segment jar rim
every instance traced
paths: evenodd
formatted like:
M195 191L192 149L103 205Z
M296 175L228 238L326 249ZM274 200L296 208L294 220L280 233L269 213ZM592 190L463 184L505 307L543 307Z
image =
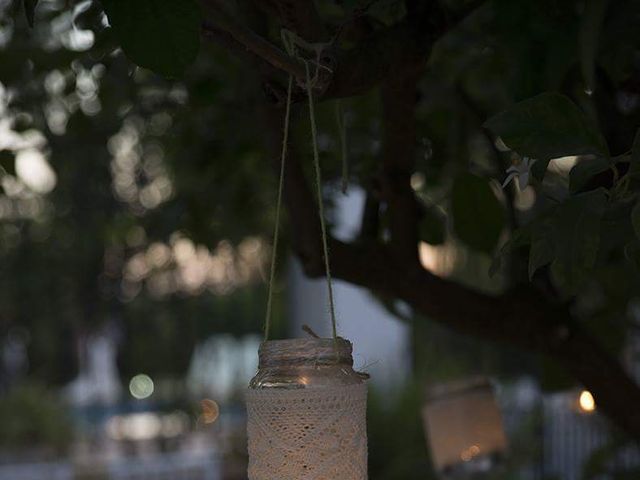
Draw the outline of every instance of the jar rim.
M329 361L333 363L348 363L352 365L353 361L352 356L352 343L341 337L335 339L331 338L302 338L275 340L268 340L261 343L259 349L259 359L261 365L284 362L301 363L324 361Z

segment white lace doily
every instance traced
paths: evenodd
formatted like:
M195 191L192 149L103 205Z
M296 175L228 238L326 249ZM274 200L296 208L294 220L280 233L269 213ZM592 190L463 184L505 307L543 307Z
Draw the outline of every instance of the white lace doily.
M366 398L368 389L364 383L346 386L310 388L293 390L275 389L263 389L249 390L247 394L249 465L248 473L249 480L367 480Z

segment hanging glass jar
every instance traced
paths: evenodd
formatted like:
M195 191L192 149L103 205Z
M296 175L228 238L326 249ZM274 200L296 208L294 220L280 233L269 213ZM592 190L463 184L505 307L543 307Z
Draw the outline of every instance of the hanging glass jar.
M331 339L311 338L286 340L264 341L259 350L259 371L251 381L247 396L249 465L248 474L250 480L367 480L366 398L367 396L366 375L353 371L352 344L343 338Z
M477 378L466 381L443 384L430 389L423 411L425 432L429 442L434 466L442 478L468 478L474 474L489 471L501 462L507 447L507 443L500 412L494 393L493 385L486 378Z

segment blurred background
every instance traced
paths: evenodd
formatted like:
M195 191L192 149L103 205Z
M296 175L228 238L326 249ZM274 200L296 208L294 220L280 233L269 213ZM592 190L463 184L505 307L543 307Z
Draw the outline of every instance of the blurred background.
M131 64L115 46L100 6L92 1L40 0L35 27L29 28L20 2L0 1L0 480L134 479L227 480L246 478L246 443L243 392L255 372L264 316L276 183L261 135L263 95L258 80L233 58L209 44L181 81L169 81ZM354 342L356 367L371 374L369 420L370 479L442 479L436 446L457 426L430 424L428 410L456 398L462 436L487 435L496 443L494 456L474 474L487 479L559 480L640 478L640 454L601 417L591 395L542 358L456 334L414 314L407 306L338 281L336 295L340 334ZM445 211L450 174L470 160L485 170L494 169L492 144L480 133L478 111L493 110L570 77L576 33L569 26L577 13L560 2L538 2L494 1L496 7L437 45L419 102L420 170L411 178L416 193ZM374 93L344 103L352 163L349 194L339 192L339 143L332 105L319 105L319 144L328 182L326 192L333 233L342 240L358 236L367 182L380 149L380 104ZM304 323L322 335L329 335L324 281L306 279L297 261L287 253L287 223L276 285L274 338L303 336ZM420 245L421 262L432 271L487 292L501 291L502 279L488 276L490 259L447 237ZM623 349L626 365L640 377L639 342L632 334L603 329L603 339ZM636 40L628 40L623 1L611 26L632 52L624 58L611 58L611 70L637 56ZM537 200L531 187L517 192L515 215L525 215ZM630 294L625 314L640 321L640 299ZM498 414L477 429L468 425L486 409ZM380 2L378 16L388 19L398 15L391 2ZM566 177L574 158L555 165L557 178ZM476 379L490 379L492 386L474 397ZM480 30L491 32L482 49L477 48ZM460 454L460 464L473 460L474 450ZM297 136L308 142L305 123ZM626 103L637 111L638 95Z

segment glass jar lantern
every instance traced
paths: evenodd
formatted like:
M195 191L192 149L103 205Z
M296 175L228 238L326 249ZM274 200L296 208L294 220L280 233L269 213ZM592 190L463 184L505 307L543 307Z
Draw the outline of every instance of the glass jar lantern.
M442 478L451 479L473 478L487 472L500 464L507 447L507 443L500 411L494 393L493 385L486 378L475 378L470 380L439 385L428 392L427 401L423 409L423 420L431 451L433 464Z
M266 341L259 348L259 371L251 381L247 396L249 466L248 475L250 480L367 480L366 399L367 395L366 376L353 370L352 347L350 342L341 338L335 339L301 339Z

